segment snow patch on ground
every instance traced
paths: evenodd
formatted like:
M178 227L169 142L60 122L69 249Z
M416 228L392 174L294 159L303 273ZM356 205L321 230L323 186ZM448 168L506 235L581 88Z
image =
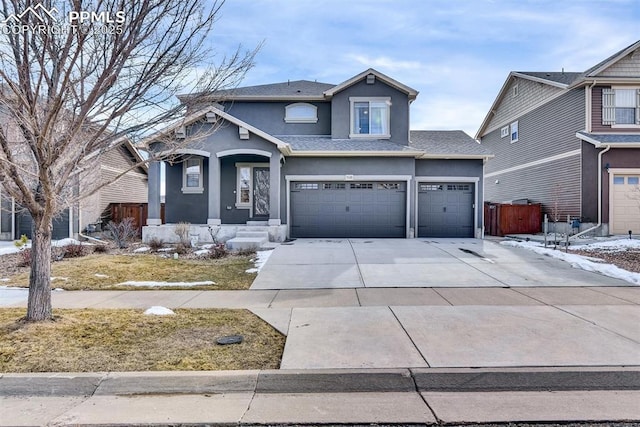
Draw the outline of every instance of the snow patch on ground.
M143 313L146 315L156 315L160 316L167 315L175 315L175 313L170 309L165 307L159 306L152 306Z
M273 250L259 251L256 253L256 257L253 261L255 265L255 267L246 270L246 273L259 273L273 252L275 250L271 249Z
M52 241L52 246L55 247L61 247L73 245L79 245L83 244L79 241L75 239L70 238L66 238L64 239L59 240L55 241Z
M56 276L50 278L50 279L52 282L57 280L60 281L60 280L64 281L68 281L70 279L67 277L54 277Z
M630 249L640 249L640 240L634 239L621 239L617 240L614 240L581 245L570 246L571 249L584 250L602 250L610 252L615 252L622 251Z
M145 246L138 248L133 251L135 253L139 253L146 252L150 251L150 248Z
M109 276L104 274L97 273L96 272L95 277L100 278L109 278Z
M8 282L11 280L8 278L0 278L0 282Z
M189 287L205 285L212 285L216 283L212 281L188 282L165 282L143 281L128 281L117 284L119 286L149 287Z
M4 255L18 253L21 249L14 246L7 246L5 247L0 247L0 255Z
M209 249L202 249L194 252L195 255L198 256L203 256L208 254L209 253L210 253Z
M544 248L542 244L535 242L504 241L500 243L505 246L518 247L527 249L539 254L562 260L569 263L573 267L587 271L600 273L606 276L623 280L636 285L640 285L640 273L631 272L622 269L614 265L600 262L594 262L593 258L585 257L580 255L562 252L563 251ZM587 245L583 245L583 249L594 246ZM599 244L608 242L596 243Z

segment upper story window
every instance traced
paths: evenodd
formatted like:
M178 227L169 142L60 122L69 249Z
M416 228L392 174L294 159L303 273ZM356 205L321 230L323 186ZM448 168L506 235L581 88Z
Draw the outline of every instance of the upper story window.
M367 137L390 138L390 112L391 100L389 97L379 98L368 98L352 97L350 100L351 107L350 111L351 117L351 122L350 137Z
M307 103L293 103L295 104L290 104L285 107L285 122L290 123L317 123L318 120L317 115L317 106Z
M204 191L203 184L203 167L202 158L187 158L183 163L183 180L182 193L201 193Z
M622 126L620 127L631 126L635 126L640 125L640 89L636 88L605 88L603 91L603 104L602 115L603 125Z
M511 143L517 142L519 138L519 126L518 121L516 121L510 124L510 139Z

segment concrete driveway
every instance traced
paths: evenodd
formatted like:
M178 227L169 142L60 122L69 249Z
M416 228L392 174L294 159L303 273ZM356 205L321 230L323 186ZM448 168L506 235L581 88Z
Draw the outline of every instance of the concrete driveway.
M565 262L547 257L519 248L506 247L492 241L475 239L299 239L278 246L252 285L251 289L303 289L431 287L436 288L459 287L471 288L480 287L539 287L596 286L630 286L626 282L594 273L573 268Z

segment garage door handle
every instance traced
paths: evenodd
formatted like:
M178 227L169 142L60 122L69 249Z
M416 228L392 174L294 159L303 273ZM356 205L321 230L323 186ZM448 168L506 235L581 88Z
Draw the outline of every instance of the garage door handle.
M444 207L443 208L443 212L446 212L446 209L448 208Z
M349 212L350 209L349 206L346 206L345 210L347 211L345 212Z

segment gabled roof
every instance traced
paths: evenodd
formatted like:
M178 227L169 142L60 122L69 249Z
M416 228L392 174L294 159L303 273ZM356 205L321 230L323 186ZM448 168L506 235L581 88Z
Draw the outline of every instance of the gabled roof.
M511 81L515 77L522 78L557 87L561 89L571 89L577 86L587 83L587 79L594 76L636 50L640 48L640 40L623 49L591 68L584 72L518 72L514 71L510 72L492 105L484 119L475 137L480 138L490 122L493 113L504 97Z
M414 131L410 131L410 147L422 150L426 152L426 158L489 158L494 156L485 146L483 146L464 132L460 130L437 130L433 131L423 130Z
M576 72L563 72L514 72L514 74L519 76L523 78L529 78L532 80L549 83L550 84L556 83L565 86L569 85L581 77L584 73Z
M418 95L418 91L395 80L372 68L369 69L325 91L324 93L327 97L331 97L335 94L357 83L362 80L366 79L368 75L374 75L376 79L378 79L390 86L408 95L410 101L415 99Z
M584 77L592 77L598 74L615 63L629 54L640 48L640 39L632 44L625 48L617 52L608 58L602 61L584 72Z
M598 148L605 146L610 146L616 148L640 148L640 134L628 134L614 133L602 134L588 133L584 131L576 132L576 137L592 144Z
M144 147L149 148L149 145L165 137L169 136L173 132L181 127L187 126L205 117L207 113L213 113L227 121L245 129L254 134L274 144L284 154L290 154L290 146L281 140L233 116L213 106L210 106L193 113L181 120L165 128L146 139L140 144Z

